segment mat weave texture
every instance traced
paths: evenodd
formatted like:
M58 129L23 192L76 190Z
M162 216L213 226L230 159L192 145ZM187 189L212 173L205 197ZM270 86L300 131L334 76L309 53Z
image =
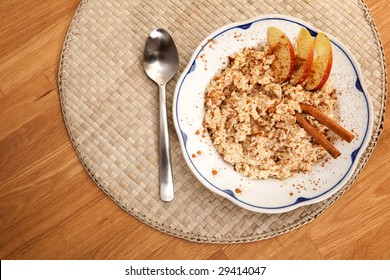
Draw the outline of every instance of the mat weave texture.
M127 212L153 228L175 236L197 242L220 243L236 243L254 241L269 238L295 229L313 220L337 200L352 184L366 163L376 144L382 128L386 99L386 72L383 49L373 19L363 0L329 0L325 1L269 0L226 1L218 0L183 1L174 0L158 1L127 0L123 1L90 0L81 2L70 25L65 41L60 63L58 80L64 120L74 147L84 167L99 187ZM245 20L270 13L290 15L302 19L340 39L353 53L362 67L366 87L373 101L375 118L373 137L352 178L340 191L325 201L281 214L266 214L254 213L243 209L209 191L198 182L184 161L172 122L171 109L172 96L176 82L198 44L210 33L225 24ZM158 153L158 88L145 74L142 63L142 52L147 35L156 27L167 28L177 42L180 58L179 72L167 86L173 168L176 198L168 204L159 199Z

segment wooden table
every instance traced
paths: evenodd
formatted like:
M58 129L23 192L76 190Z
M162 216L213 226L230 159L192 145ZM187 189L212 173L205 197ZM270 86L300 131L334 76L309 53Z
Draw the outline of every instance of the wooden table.
M0 2L0 229L0 259L7 259L390 259L390 135L389 118L385 122L384 129L374 153L359 178L346 194L322 215L309 224L282 236L254 243L231 245L196 244L164 234L143 224L119 208L92 181L80 163L72 147L62 118L57 83L58 63L63 41L72 16L80 0L66 0L48 1L34 0L26 1L10 0ZM390 58L390 2L386 0L366 0L381 34L386 56Z

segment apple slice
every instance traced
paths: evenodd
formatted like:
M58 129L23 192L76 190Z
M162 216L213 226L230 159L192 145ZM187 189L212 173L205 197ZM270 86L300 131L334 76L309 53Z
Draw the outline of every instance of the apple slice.
M314 50L313 39L309 32L306 28L301 28L297 38L296 49L295 64L294 71L290 79L291 84L295 85L303 83L306 79L311 69L312 64L314 56Z
M291 42L284 32L279 29L275 27L269 27L267 33L267 37L268 43L272 51L275 56L275 59L271 66L274 74L275 81L280 83L284 82L291 77L294 69L294 61L295 55L293 46Z
M332 46L330 41L328 37L323 33L318 33L314 41L315 57L314 61L309 74L305 82L305 88L308 90L316 90L320 88L325 84L329 77L331 71L333 60L332 50Z

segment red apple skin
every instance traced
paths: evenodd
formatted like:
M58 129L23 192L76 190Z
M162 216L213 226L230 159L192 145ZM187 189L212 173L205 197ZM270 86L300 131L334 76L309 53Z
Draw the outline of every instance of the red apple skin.
M325 84L329 77L331 72L333 61L333 57L332 46L330 41L328 37L323 33L318 33L314 41L314 48L316 57L315 58L309 74L306 79L304 87L308 90L316 90L321 88Z
M294 85L301 84L305 81L311 69L314 57L314 46L313 39L309 32L306 28L302 28L299 33L297 39L296 47L295 64L295 68L293 73L290 79L290 83Z
M275 59L271 67L272 67L274 74L275 81L282 83L288 80L291 76L294 70L295 61L295 57L294 48L291 42L285 33L278 28L274 27L269 27L267 33L267 37L268 43L271 49L275 56Z

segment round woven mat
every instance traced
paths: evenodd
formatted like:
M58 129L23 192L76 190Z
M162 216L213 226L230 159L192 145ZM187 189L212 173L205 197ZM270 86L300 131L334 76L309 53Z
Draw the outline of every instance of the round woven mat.
M82 163L97 185L121 207L134 217L154 228L169 234L196 242L233 243L246 242L269 238L290 231L311 221L336 201L351 185L363 168L374 148L382 128L386 98L386 73L383 50L375 24L363 0L348 1L330 0L325 1L269 0L260 1L250 0L231 1L213 0L187 1L171 0L129 1L83 0L80 5L71 23L65 41L59 69L59 87L64 119L73 145ZM176 81L197 46L209 33L226 24L245 20L268 13L286 14L302 19L340 39L354 54L362 67L366 86L373 101L375 116L373 138L352 179L336 194L323 202L299 208L293 211L281 214L265 214L249 212L210 192L197 181L184 161L171 119L171 101ZM175 187L175 199L168 204L159 199L158 155L158 88L144 73L142 62L143 47L148 34L156 27L164 27L170 31L178 46L180 58L180 71L167 86L173 168Z

